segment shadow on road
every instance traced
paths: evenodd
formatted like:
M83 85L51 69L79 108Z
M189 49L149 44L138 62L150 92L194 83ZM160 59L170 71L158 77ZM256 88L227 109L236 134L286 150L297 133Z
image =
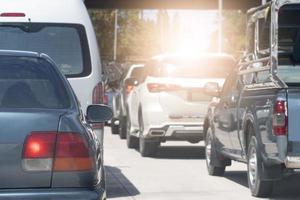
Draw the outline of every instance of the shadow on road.
M111 198L126 197L135 196L139 194L141 193L137 190L137 189L126 177L119 168L110 166L105 166L106 172L106 180L107 196L110 200Z
M291 176L275 183L273 193L273 195L271 199L277 200L294 199L300 199L300 187L299 189L300 183L300 175L298 174Z
M248 188L247 175L246 171L228 171L228 172L226 171L224 175L224 177L243 186Z
M205 148L202 146L163 146L159 148L154 158L162 159L205 159Z
M299 190L300 182L300 175L298 174L297 174L284 179L282 181L278 181L274 183L273 193L270 199L275 200L285 200L296 199L300 199L300 188ZM227 171L229 172L225 172L224 177L243 186L248 188L247 176L247 172L245 171Z

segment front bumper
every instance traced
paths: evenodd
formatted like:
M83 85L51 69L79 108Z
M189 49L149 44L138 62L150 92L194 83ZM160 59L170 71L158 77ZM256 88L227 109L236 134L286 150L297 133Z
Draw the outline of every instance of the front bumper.
M92 191L87 189L79 189L75 188L73 189L6 189L0 190L0 200L105 200L106 196L105 192L101 193L97 193L96 191Z

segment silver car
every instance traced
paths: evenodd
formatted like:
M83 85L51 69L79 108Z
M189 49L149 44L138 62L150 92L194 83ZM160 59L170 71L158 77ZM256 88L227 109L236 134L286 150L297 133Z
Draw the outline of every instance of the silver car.
M102 155L102 145L89 124L107 121L112 115L111 111L107 106L97 105L90 105L87 109L87 116L83 115L78 101L71 87L66 79L48 56L41 54L26 52L0 51L0 179L0 199L20 199L24 200L47 199L54 200L58 199L87 200L105 199L105 182Z

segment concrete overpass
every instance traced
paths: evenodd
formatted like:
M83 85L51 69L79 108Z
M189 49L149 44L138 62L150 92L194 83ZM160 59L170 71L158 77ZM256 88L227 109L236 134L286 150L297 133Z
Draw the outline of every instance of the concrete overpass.
M180 9L218 9L218 0L85 0L86 4L88 8L92 8L123 9ZM223 0L224 4L224 9L237 9L246 10L253 7L261 5L262 0Z

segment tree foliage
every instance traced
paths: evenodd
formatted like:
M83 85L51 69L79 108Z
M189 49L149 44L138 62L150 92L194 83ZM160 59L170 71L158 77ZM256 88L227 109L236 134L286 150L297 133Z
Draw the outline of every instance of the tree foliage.
M117 59L120 61L144 60L152 56L160 53L164 51L168 51L176 48L176 44L180 39L178 34L181 28L180 25L180 15L175 14L171 20L168 12L161 10L157 12L155 19L142 18L142 10L118 10L118 22ZM223 11L223 43L224 51L233 55L237 55L244 49L245 39L246 14L238 11ZM90 10L90 14L93 22L101 52L102 58L105 60L113 60L114 38L115 10ZM212 36L212 43L210 51L217 51L218 39L217 41L217 30Z
M224 51L234 55L238 55L242 51L245 49L245 44L246 36L245 38L246 32L246 14L242 12L238 11L225 11L223 15L224 17L223 25L224 29Z
M142 16L141 10L118 10L117 43L117 58L119 61L138 60L142 60L160 52L159 29L157 29L157 24L155 20L144 19L140 16ZM90 13L95 29L97 35L98 41L102 54L103 59L112 60L113 56L114 35L115 13L117 13L113 10L91 10Z

